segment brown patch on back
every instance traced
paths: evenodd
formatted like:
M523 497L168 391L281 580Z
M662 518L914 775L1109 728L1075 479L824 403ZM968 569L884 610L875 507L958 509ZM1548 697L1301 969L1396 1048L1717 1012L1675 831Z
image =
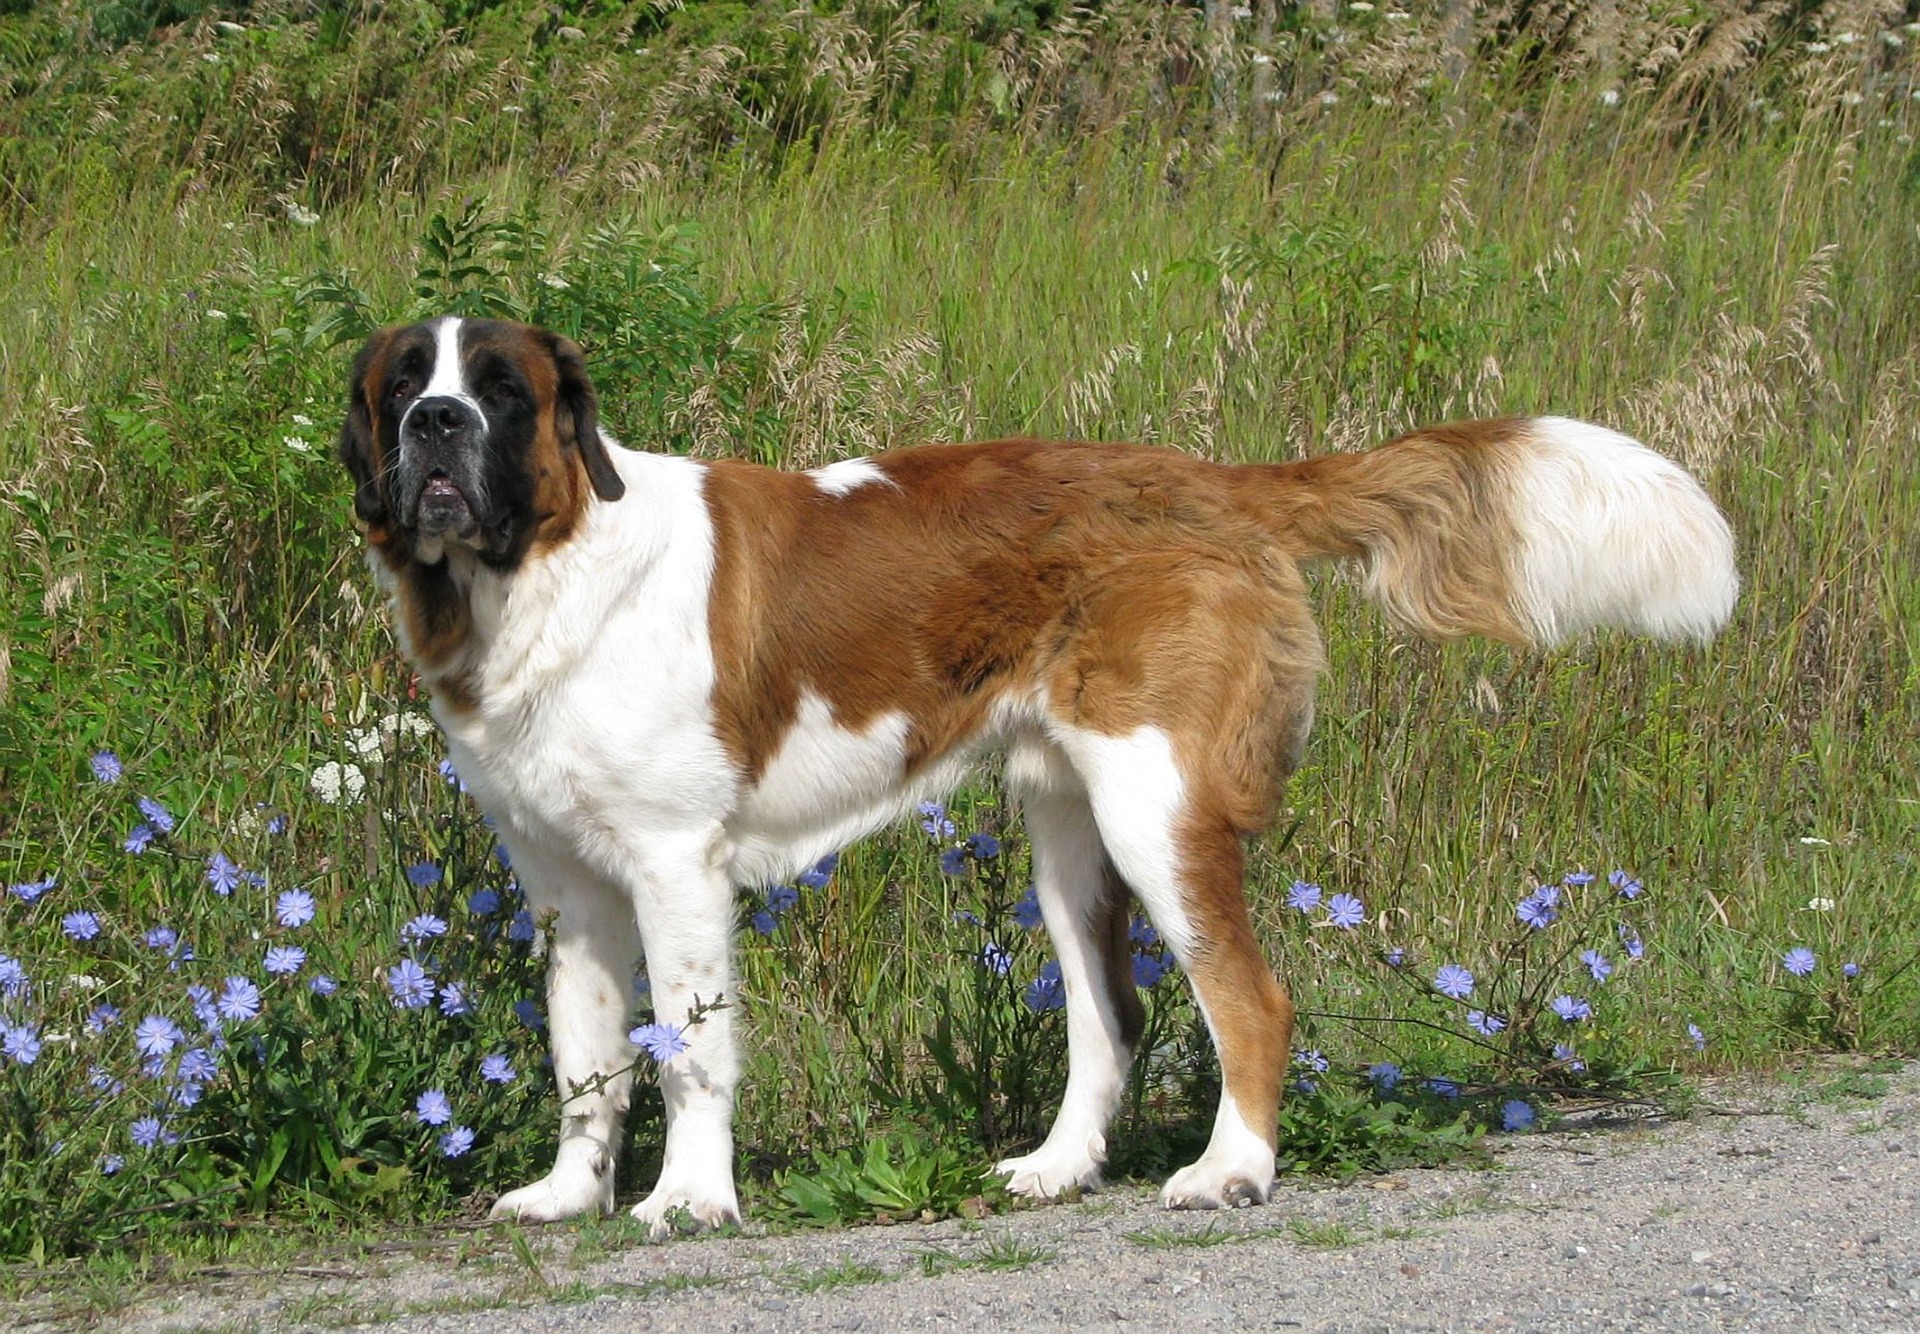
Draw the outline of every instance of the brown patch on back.
M978 445L920 447L874 460L891 483L868 483L834 497L807 478L725 460L708 466L706 493L716 532L716 568L710 618L718 675L715 702L722 740L751 783L762 773L791 725L803 691L825 698L840 725L857 731L889 711L907 715L909 772L976 734L996 701L1044 685L1063 716L1080 725L1120 729L1174 703L1194 682L1153 639L1168 629L1170 605L1179 604L1195 647L1219 639L1206 605L1189 605L1195 583L1220 588L1224 598L1263 618L1247 630L1270 643L1290 636L1297 620L1282 605L1301 588L1290 558L1241 510L1223 468L1169 452L1140 447L1009 440ZM1305 641L1281 650L1281 660L1310 679L1320 656L1310 625Z

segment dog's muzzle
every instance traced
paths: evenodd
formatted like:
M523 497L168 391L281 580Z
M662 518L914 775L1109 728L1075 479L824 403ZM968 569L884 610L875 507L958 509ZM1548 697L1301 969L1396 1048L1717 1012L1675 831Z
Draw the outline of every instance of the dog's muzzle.
M411 526L422 536L471 540L479 531L481 521L476 511L478 477L475 470L485 441L486 422L476 408L463 398L436 396L416 400L401 423L400 439Z

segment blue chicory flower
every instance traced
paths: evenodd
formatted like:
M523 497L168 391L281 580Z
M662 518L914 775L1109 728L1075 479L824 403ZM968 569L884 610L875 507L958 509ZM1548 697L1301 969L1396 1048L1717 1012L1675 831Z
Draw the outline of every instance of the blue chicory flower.
M1050 959L1024 990L1023 998L1029 1009L1037 1014L1064 1007L1064 987L1058 962Z
M142 1055L149 1058L163 1058L186 1039L184 1033L172 1020L157 1014L148 1014L133 1029L133 1039L136 1050Z
M1320 885L1301 880L1297 880L1292 883L1285 900L1287 906L1304 914L1318 906L1321 900L1322 892Z
M1570 1023L1583 1021L1591 1017L1591 1004L1584 999L1564 994L1554 998L1550 1003L1550 1007L1555 1014L1563 1020Z
M39 1057L43 1048L42 1040L36 1025L24 1022L11 1026L0 1023L0 1053L16 1063L24 1066L33 1064Z
M57 886L57 876L49 875L39 880L17 883L9 886L9 892L27 904L33 903Z
M1798 977L1806 977L1815 970L1817 962L1815 953L1802 945L1788 951L1782 958L1783 967L1790 973Z
M1483 1036L1494 1036L1508 1027L1505 1017L1495 1014L1490 1014L1477 1009L1469 1012L1466 1017L1467 1025Z
M149 1149L156 1147L161 1141L164 1135L164 1126L157 1117L147 1116L136 1120L129 1126L129 1136L132 1143L139 1147Z
M443 1090L432 1088L421 1093L416 1100L416 1115L421 1122L428 1125L446 1125L452 1118L451 1104Z
M1434 990L1452 999L1463 1000L1472 994L1475 986L1475 976L1464 967L1450 963L1442 966L1437 972L1433 981Z
M223 897L229 896L241 882L240 867L220 851L216 851L207 858L206 879L215 892Z
M1609 883L1621 897L1631 901L1638 898L1644 890L1642 883L1623 870L1617 869L1609 873Z
M1022 928L1030 930L1040 927L1043 923L1043 914L1037 898L1037 888L1030 885L1022 897L1017 901L1012 910L1012 916L1015 923Z
M1364 920L1364 907L1360 899L1350 894L1341 893L1333 896L1326 904L1329 925L1345 930L1350 930Z
M445 936L449 929L449 924L443 919L431 913L424 913L418 915L404 924L400 931L400 939L403 944L417 944L429 939Z
M1164 953L1141 951L1132 954L1132 968L1134 984L1140 989L1150 989L1158 984L1171 970L1171 962Z
M310 892L297 888L282 892L276 897L275 908L276 920L283 926L290 929L296 929L313 921L316 914L315 902Z
M219 1015L223 1020L236 1023L245 1022L257 1016L261 1008L261 994L257 985L245 976L231 976L226 979L216 1004Z
M114 752L108 749L102 749L93 753L90 759L91 770L97 782L110 785L119 782L123 774L123 767L120 760Z
M1521 900L1516 910L1516 915L1521 921L1534 930L1542 930L1551 925L1557 920L1558 914L1553 903L1549 902L1537 890Z
M480 1064L481 1077L488 1082L500 1085L505 1085L515 1081L516 1073L508 1057L502 1053L493 1053L483 1058Z
M417 961L407 957L387 970L386 978L396 1006L402 1008L423 1008L431 1003L435 988L432 979Z
M176 826L176 819L167 808L157 800L144 796L137 799L136 804L146 823L155 834L171 834Z
M685 1037L683 1028L669 1023L654 1022L634 1028L628 1035L629 1041L646 1053L656 1063L663 1064L687 1050L689 1045Z
M1523 1131L1534 1125L1536 1118L1535 1110L1526 1102L1517 1098L1504 1103L1502 1109L1502 1130L1512 1134Z
M813 889L824 888L829 882L839 862L840 854L836 852L827 855L796 877L797 883L804 888Z

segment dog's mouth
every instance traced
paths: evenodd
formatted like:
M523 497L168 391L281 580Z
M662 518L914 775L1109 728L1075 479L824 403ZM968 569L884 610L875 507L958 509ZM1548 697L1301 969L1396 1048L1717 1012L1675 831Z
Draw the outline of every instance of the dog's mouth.
M415 527L420 535L430 537L448 537L465 540L477 536L480 525L467 495L447 473L436 470L427 477L418 502Z

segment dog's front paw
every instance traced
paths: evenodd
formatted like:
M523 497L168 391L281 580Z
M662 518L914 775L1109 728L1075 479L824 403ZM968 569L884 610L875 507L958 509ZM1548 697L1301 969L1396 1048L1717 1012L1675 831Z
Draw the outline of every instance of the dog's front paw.
M557 1169L538 1181L502 1196L491 1209L490 1218L534 1222L547 1222L587 1215L603 1215L612 1212L614 1192L612 1174L578 1170L564 1171Z
M681 1231L695 1232L740 1224L741 1216L734 1188L730 1180L723 1189L703 1188L686 1185L675 1186L663 1180L648 1197L632 1209L632 1216L647 1224L650 1240L661 1241Z
M1007 1176L1006 1188L1012 1194L1045 1200L1057 1199L1072 1192L1097 1188L1100 1183L1100 1162L1088 1151L1061 1151L1049 1142L1033 1153L999 1162L994 1171Z

